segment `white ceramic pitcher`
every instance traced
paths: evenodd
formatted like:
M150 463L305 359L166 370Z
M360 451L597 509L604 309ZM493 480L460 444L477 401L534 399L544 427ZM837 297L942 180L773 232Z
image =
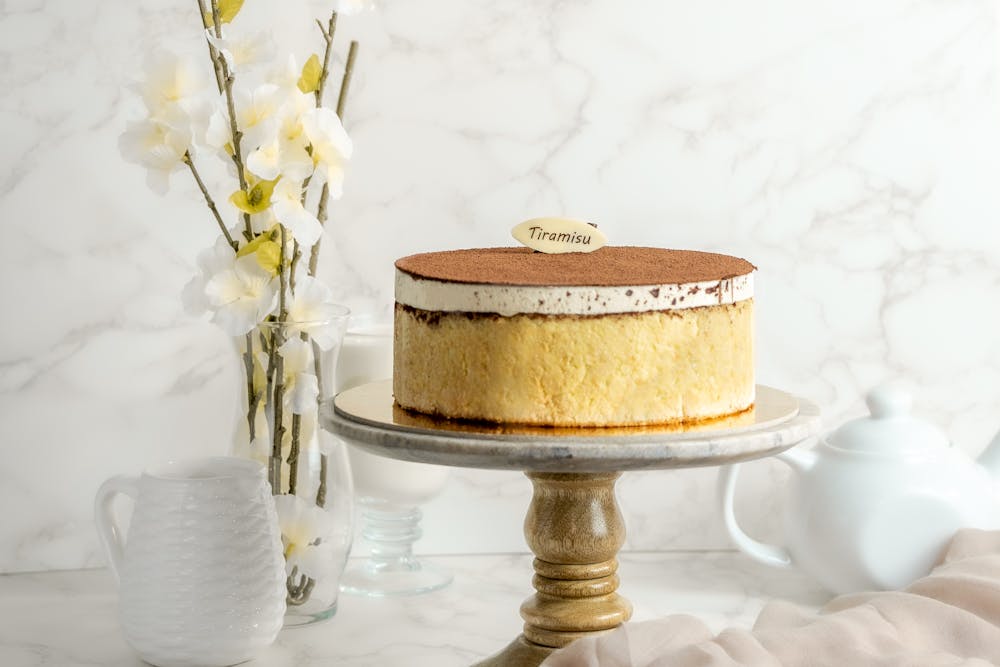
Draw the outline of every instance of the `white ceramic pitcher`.
M282 626L286 594L284 561L275 508L262 464L240 458L218 457L171 463L138 477L118 476L109 479L100 487L95 502L95 521L113 573L120 585L120 620L126 640L146 662L162 667L224 666L247 661L273 642ZM111 505L118 493L131 497L135 504L125 540L113 514Z

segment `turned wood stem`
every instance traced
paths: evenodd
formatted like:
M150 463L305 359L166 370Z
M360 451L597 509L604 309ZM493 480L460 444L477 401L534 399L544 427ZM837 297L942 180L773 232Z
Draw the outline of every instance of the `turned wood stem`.
M614 485L620 473L534 473L526 473L534 485L534 493L525 521L525 537L535 556L533 584L537 592L521 605L521 615L525 621L524 636L529 642L546 647L561 647L580 637L613 630L631 616L631 604L618 594L617 554L625 540L625 525L615 499Z
M499 653L479 663L475 667L536 667L554 650L583 637L605 633L615 629L631 617L632 605L618 594L617 554L625 540L625 524L616 502L614 485L621 473L552 473L528 472L534 491L524 524L525 537L535 556L533 585L537 592L521 605L521 615L525 622L523 633Z

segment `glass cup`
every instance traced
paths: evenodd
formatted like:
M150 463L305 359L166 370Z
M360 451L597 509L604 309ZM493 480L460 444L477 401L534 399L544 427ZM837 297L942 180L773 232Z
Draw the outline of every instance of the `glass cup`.
M362 527L361 535L370 546L370 554L367 560L349 567L341 579L341 588L346 592L374 597L416 594L438 589L453 581L449 571L414 556L413 545L422 535L419 523L422 515L419 507L440 493L448 479L449 468L401 461L370 454L348 441L348 451ZM393 326L389 321L372 316L352 317L339 356L336 375L336 391L392 377Z

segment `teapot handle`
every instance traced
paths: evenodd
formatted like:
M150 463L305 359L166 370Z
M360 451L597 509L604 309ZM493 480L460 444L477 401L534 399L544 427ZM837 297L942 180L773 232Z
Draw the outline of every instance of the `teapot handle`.
M100 486L95 499L95 521L98 533L112 572L116 580L120 580L120 572L123 559L123 549L122 530L115 519L112 506L116 496L120 494L127 495L135 501L138 494L138 478L120 475L108 479Z
M729 464L721 467L718 480L718 497L722 511L725 527L729 536L740 551L761 563L780 568L789 568L792 564L791 554L784 547L763 543L753 539L744 532L739 526L736 519L734 509L734 500L735 490L740 464Z

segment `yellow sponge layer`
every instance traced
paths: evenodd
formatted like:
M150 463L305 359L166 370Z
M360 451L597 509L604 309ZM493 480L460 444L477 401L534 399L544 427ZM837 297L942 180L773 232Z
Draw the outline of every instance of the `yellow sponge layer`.
M397 305L395 314L394 399L402 407L443 417L558 426L617 426L695 421L736 413L751 407L754 399L753 342L753 299L730 304L678 310L592 316L499 315L426 311Z

